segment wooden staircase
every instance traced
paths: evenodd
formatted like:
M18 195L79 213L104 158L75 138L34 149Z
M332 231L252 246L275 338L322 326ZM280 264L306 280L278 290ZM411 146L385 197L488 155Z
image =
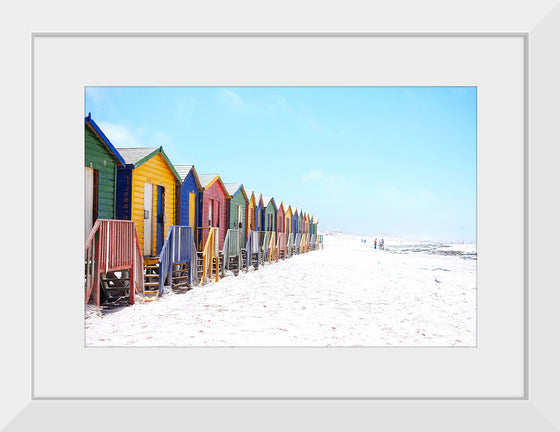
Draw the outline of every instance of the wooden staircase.
M229 257L229 261L227 267L227 269L231 270L233 272L234 276L238 275L240 271L240 261L238 256L233 256L235 257Z
M256 270L257 270L259 266L258 255L254 254L251 254L251 261L248 266L253 266L255 271ZM245 266L247 262L247 251L244 247L242 250L242 260L244 264ZM235 270L234 273L235 275Z
M202 279L203 273L203 252L197 250L197 264L196 262L197 277L199 281ZM223 255L221 251L219 254L219 260L220 262L218 270L218 274L221 278L223 266ZM212 277L216 277L216 262L215 257L212 261L212 274L211 272Z
M146 298L145 301L152 301L159 297L159 285L160 279L159 270L158 257L150 257L144 259L144 293ZM186 261L181 263L174 263L172 267L171 288L172 289L177 292L184 292L191 288L189 281L189 265Z
M251 261L249 264L249 266L253 266L256 271L258 268L258 260L257 256L254 255L256 254L252 254L251 257ZM247 249L245 248L244 247L241 251L242 256L242 260L245 266L246 264L247 266Z
M159 274L158 257L144 257L144 289L145 301L152 301L158 298L159 294Z
M117 304L128 292L128 304L135 304L135 294L143 295L144 289L144 280L142 270L142 253L134 223L130 221L103 219L98 219L92 228L85 242L84 251L84 262L85 266L84 281L84 299L86 304L91 301L97 306L106 302Z
M220 250L219 255L219 267L217 270L219 272L220 278L222 274L223 276L223 267L224 263L223 254ZM217 274L216 273L216 260L214 258L212 264L213 271L213 275Z
M261 260L259 260L259 255L256 254L252 254L251 257L251 264L254 268L257 271L261 263L260 261L262 261L262 254L261 256Z
M126 300L127 304L130 294L130 281L129 270L117 272L109 272L100 274L101 290L101 303L107 303L118 304L122 300Z
M173 264L172 271L172 279L171 286L173 290L178 292L185 291L191 288L189 281L189 264L185 262L181 263L177 263Z
M202 279L203 271L203 252L201 251L197 251L196 253L197 255L196 264L197 280L201 280Z

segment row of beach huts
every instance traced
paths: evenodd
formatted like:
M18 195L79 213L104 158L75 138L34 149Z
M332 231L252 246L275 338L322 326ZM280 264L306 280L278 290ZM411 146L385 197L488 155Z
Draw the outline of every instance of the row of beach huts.
M133 305L137 300L150 301L162 295L170 288L176 291L184 291L207 281L217 281L229 271L236 275L240 272L295 255L322 248L322 236L317 233L318 220L308 213L247 189L240 183L225 183L218 174L198 174L193 165L172 165L162 147L115 148L89 114L85 119L85 301L96 305L126 301Z

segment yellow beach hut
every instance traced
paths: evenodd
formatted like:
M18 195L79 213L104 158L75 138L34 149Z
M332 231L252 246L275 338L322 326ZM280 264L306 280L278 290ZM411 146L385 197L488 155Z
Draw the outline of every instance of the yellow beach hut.
M247 231L248 236L248 231L252 231L256 230L255 211L256 206L255 201L255 195L253 190L246 190L245 191L249 201L247 208L247 221L246 225Z
M292 216L293 218L292 210L290 205L289 204L285 210L285 232L289 234L290 233L292 233Z
M119 167L117 171L117 190L116 207L117 219L126 220L134 220L144 257L154 257L159 255L169 228L174 223L176 216L176 191L181 182L180 177L161 147L144 148L119 148L118 150L126 163L124 167Z

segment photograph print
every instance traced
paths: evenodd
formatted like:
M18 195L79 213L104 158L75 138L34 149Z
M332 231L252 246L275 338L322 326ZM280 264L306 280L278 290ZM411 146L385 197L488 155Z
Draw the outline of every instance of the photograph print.
M86 347L476 347L477 343L477 164L477 87L405 87L85 87L84 128L84 322Z

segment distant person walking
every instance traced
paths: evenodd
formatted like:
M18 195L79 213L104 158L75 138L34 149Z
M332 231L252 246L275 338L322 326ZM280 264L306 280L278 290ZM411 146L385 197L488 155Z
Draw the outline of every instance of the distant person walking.
M381 239L380 244L379 242L380 250L384 250L384 239Z
M374 242L374 249L378 248L377 247L377 239L375 239Z

